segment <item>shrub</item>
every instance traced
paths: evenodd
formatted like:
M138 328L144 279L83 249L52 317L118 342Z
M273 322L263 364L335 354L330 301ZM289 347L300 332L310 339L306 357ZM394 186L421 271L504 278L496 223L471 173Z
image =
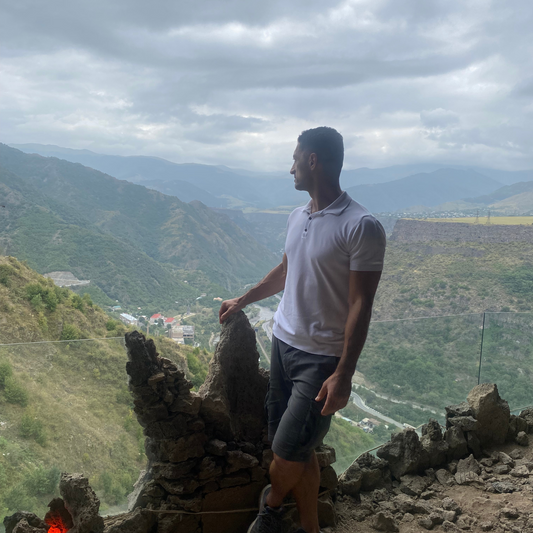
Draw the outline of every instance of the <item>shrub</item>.
M88 293L84 293L82 297L82 299L83 303L89 307L93 307L93 303L91 297Z
M84 304L82 297L77 294L73 294L71 299L71 303L74 308L80 310L78 311L84 312L85 307Z
M10 363L6 361L4 362L0 362L0 389L3 389L5 386L7 378L10 378L12 375L12 368Z
M112 319L111 319L106 322L106 327L107 331L112 331L115 329L116 325L116 321Z
M76 340L80 338L81 338L81 333L79 329L75 326L71 324L64 324L62 330L60 338L60 340Z
M44 428L42 422L35 417L27 413L22 416L19 428L21 437L28 439L32 438L43 447L46 443L46 436Z
M15 269L9 265L3 264L1 265L0 266L0 283L8 287L9 287L10 284L10 280L11 276L15 273Z
M37 310L40 310L34 306L43 304L48 310L53 311L57 308L58 302L58 298L54 289L54 288L44 286L39 283L34 283L26 285L25 289L26 297Z
M13 404L17 404L24 407L28 405L28 394L24 387L13 377L8 377L5 381L5 385L4 394L6 401Z
M38 496L50 494L54 493L59 484L60 474L60 470L55 466L49 469L40 466L28 475L24 481L24 485L30 495Z

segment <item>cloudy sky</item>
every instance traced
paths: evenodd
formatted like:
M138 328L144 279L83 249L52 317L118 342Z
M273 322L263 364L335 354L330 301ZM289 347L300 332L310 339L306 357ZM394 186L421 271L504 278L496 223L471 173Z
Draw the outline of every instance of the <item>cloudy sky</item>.
M335 127L345 136L347 168L431 161L481 165L507 169L533 168L533 2L529 0L350 0L344 1L292 0L257 2L246 0L90 0L3 0L1 13L0 140L6 143L45 143L112 154L161 156L176 162L194 162L264 170L284 170L290 166L295 140L301 130L325 124Z

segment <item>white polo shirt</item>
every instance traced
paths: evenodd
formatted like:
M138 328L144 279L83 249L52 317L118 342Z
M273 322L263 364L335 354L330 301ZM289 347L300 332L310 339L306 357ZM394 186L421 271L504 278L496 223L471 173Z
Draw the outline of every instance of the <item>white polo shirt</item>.
M386 241L384 228L367 209L353 199L344 191L331 205L321 211L311 213L311 200L307 205L293 210L288 220L285 250L288 261L288 267L283 297L274 316L273 333L277 338L295 348L314 354L341 357L344 344L344 330L349 310L348 296L350 271L382 271Z

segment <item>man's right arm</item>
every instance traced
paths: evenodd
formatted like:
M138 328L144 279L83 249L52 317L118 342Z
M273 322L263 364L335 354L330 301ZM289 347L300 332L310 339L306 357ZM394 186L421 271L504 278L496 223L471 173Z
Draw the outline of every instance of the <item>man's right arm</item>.
M240 297L224 301L221 306L219 313L219 322L222 323L231 315L241 310L248 305L269 297L283 290L285 286L285 282L287 271L287 256L284 254L282 262L272 270L255 286L246 293Z

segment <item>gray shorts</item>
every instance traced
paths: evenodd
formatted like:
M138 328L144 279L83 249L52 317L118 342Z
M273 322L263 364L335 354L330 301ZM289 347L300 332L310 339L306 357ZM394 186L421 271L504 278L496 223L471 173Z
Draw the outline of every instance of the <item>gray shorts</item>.
M268 435L274 453L285 460L297 462L307 462L310 458L313 450L320 445L330 426L331 416L322 416L321 411L325 402L316 402L315 398L320 390L324 381L337 369L338 357L311 354L292 347L273 336L269 390L265 402L268 418Z

